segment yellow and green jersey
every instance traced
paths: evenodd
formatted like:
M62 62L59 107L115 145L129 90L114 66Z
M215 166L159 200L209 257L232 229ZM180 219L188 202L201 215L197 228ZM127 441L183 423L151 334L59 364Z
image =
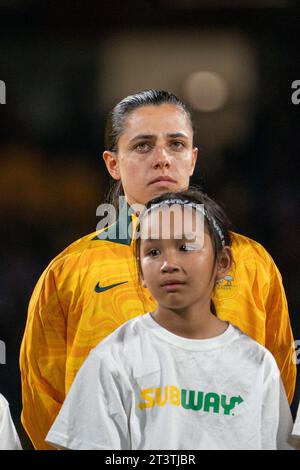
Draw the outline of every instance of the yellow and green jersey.
M91 349L127 320L156 308L156 303L149 291L140 286L135 258L135 242L119 231L119 222L115 222L114 238L101 239L98 232L86 236L73 243L53 260L39 279L30 301L26 328L21 348L20 363L21 368L23 401L22 422L36 449L47 449L44 439L50 428L80 367ZM293 398L296 375L296 367L293 362L293 339L285 295L280 274L271 257L260 244L244 236L232 233L232 246L234 262L231 272L216 288L213 298L219 318L228 321L269 349L276 359L286 390L289 401Z

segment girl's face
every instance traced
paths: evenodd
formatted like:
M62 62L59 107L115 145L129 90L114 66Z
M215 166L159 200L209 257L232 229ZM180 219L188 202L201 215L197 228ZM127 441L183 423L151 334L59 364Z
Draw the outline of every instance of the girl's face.
M125 121L124 130L119 139L117 153L105 151L103 157L109 172L114 179L121 180L129 204L137 203L144 204L151 199L165 192L172 192L186 189L189 185L189 179L193 172L197 157L197 148L193 148L193 132L187 116L180 108L172 104L164 104L157 106L145 106L137 109L129 114Z
M156 240L147 235L153 232L151 217L147 215L142 223L142 229L143 237L140 241L140 263L142 274L142 285L148 288L153 296L161 307L176 310L187 308L198 303L201 308L210 306L211 295L216 281L224 277L229 272L231 261L231 255L230 248L226 247L215 263L213 246L209 233L204 230L191 239L191 233L185 233L184 228L179 230L171 223L169 240L161 236ZM189 217L199 217L196 211L192 211ZM160 236L163 232L164 227L160 226Z

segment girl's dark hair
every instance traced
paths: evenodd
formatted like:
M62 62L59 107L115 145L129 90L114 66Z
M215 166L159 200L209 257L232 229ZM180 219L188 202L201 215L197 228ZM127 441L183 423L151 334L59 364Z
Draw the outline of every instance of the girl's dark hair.
M180 100L175 94L162 90L150 89L128 96L123 99L113 108L108 117L105 129L105 137L104 139L105 149L116 153L118 149L118 141L124 130L125 121L129 114L138 108L151 105L158 106L164 104L173 104L180 108L187 115L194 133L194 128L192 122L192 117L191 112L185 103ZM123 182L119 181L113 183L106 198L109 203L113 204L116 209L118 209L118 197L124 194L122 183Z
M218 257L218 255L223 251L223 244L217 229L213 222L214 220L222 233L223 237L223 242L225 246L231 246L232 240L231 241L230 229L231 223L221 206L196 186L192 186L188 189L180 192L170 192L154 198L146 204L146 208L151 210L151 206L155 204L162 203L169 199L177 199L203 205L208 217L204 217L205 228L208 230L211 238L214 252L214 266ZM137 236L135 248L135 253L139 278L142 274L140 262L140 238ZM211 310L216 316L216 308L211 300ZM137 232L140 232L140 227L138 224Z

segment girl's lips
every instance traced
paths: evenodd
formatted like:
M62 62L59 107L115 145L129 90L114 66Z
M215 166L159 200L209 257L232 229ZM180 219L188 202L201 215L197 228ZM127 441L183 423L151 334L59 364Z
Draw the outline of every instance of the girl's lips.
M161 287L167 291L175 291L179 289L181 289L186 285L183 283L175 283L175 282L173 283L165 284L161 286Z

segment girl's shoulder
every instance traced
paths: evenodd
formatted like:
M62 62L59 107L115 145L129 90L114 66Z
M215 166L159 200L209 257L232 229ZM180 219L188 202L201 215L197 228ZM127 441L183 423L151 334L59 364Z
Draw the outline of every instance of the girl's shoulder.
M264 346L243 332L238 328L236 326L232 325L236 333L235 337L235 341L232 346L232 353L237 355L237 351L241 355L251 364L258 367L263 369L265 374L271 374L277 377L280 373L275 359L271 352Z
M141 319L144 314L138 314L137 316L127 321L116 329L116 330L104 339L91 351L100 358L102 357L106 359L110 356L115 359L122 362L130 352L134 352L138 355L139 348L144 342L145 336L147 333L141 326Z

